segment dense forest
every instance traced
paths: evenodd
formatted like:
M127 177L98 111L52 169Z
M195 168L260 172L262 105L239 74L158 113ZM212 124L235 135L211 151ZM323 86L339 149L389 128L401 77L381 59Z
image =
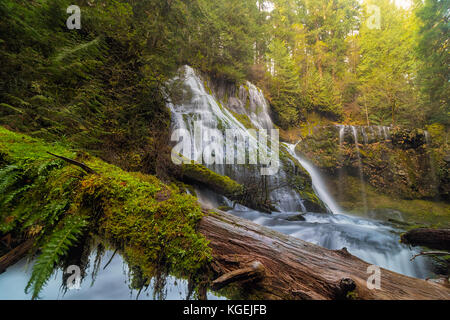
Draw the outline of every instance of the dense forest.
M86 264L86 248L96 236L121 253L133 272L133 289L142 289L154 277L169 274L188 279L191 292L204 299L212 281L246 263L227 260L207 225L229 220L204 222L210 211L196 200L197 186L207 187L230 201L216 206L217 211L231 211L237 203L262 212L316 212L341 213L321 191L314 171L296 153L304 154L321 173L329 176L331 193L345 210L378 213L386 209L404 213L408 221L388 220L404 231L420 226L449 228L449 197L450 67L449 39L450 0L425 0L397 1L385 0L95 0L1 0L0 5L0 257L0 273L27 253L38 258L26 289L36 299L56 269L66 267L77 257ZM263 178L194 164L178 166L172 162L170 136L177 114L174 110L192 97L186 97L186 84L175 81L182 70L200 87L201 95L217 100L217 108L237 119L240 127L254 128L253 118L231 108L231 95L248 110L254 102L248 97L261 94L269 109L261 111L265 103L255 106L280 132L284 145L280 153L282 167L281 182ZM355 298L411 298L411 286L402 297L388 292L378 297L359 286L342 292L334 284L313 295L300 284L296 295L285 290L287 281L280 280L267 280L265 289L248 292L249 286L226 288L218 292L227 298ZM70 5L80 7L80 28L69 28ZM417 293L419 298L440 296L440 288L420 282L427 290ZM448 277L449 255L434 263ZM408 276L421 277L418 273L393 270ZM289 221L302 221L303 216L288 216ZM338 263L342 254L329 253ZM287 209L279 203L297 202ZM315 277L311 283L330 280ZM407 282L403 277L396 285L400 287ZM271 198L271 191L279 197L278 202Z
M116 72L116 76L108 75L121 86L127 87L126 82L149 83L152 88L159 88L181 65L188 64L215 77L238 83L248 79L264 89L276 115L276 122L285 129L294 126L307 118L308 113L315 112L334 120L372 124L425 124L438 123L448 125L449 100L448 1L416 1L406 10L391 1L284 1L263 2L243 1L80 1L83 25L80 31L67 30L65 23L68 16L64 9L71 3L59 1L12 2L4 1L2 5L2 99L14 106L11 95L26 88L30 96L46 90L59 97L55 104L64 103L64 97L38 80L49 74L72 90L82 91L87 95L88 82L95 81L88 76L89 70L110 64L109 72ZM84 56L90 58L81 67L78 63ZM133 76L126 76L124 70L135 70ZM156 106L159 102L157 94L152 101ZM108 54L108 61L102 55L106 50ZM64 65L64 73L58 67Z

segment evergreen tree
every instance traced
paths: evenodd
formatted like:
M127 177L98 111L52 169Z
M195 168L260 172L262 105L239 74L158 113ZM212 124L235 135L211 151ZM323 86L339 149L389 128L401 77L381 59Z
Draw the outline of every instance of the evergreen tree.
M417 9L416 13L421 22L421 24L418 34L418 43L417 50L418 56L422 63L420 68L418 77L425 100L424 106L426 109L428 118L433 122L440 122L449 125L450 121L450 61L449 42L450 24L449 20L450 16L450 0L426 0L423 2L417 0Z

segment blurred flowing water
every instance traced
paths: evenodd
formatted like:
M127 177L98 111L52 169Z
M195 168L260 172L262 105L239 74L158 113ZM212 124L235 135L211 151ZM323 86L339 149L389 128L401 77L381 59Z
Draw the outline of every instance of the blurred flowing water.
M109 250L102 252L99 258L97 250L92 250L89 259L90 263L84 271L84 276L79 289L69 289L64 285L68 279L63 278L63 270L58 268L38 297L47 300L162 300L178 300L193 299L189 295L188 284L186 280L167 275L159 279L153 278L147 286L136 285L129 267L121 255ZM24 290L31 275L32 266L34 261L27 263L27 259L23 259L0 275L0 300L22 300L31 299L32 295ZM208 300L223 299L208 292L207 296Z
M278 212L267 214L246 208L199 186L196 191L200 203L210 209L225 205L233 208L230 213L294 237L334 250L345 248L352 254L372 264L406 275L419 278L432 276L430 258L420 256L411 263L410 258L419 251L399 243L399 230L392 226L379 221L350 215L343 211L327 189L325 181L318 170L306 159L295 152L295 145L285 144L280 146L280 151L289 153L310 174L314 191L329 211L320 213L307 212L299 193L285 185L288 172L281 166L278 174L267 178L270 186L279 186L270 190L270 197L277 205ZM189 299L188 285L187 281L168 276L164 278L164 286L152 279L149 285L141 290L134 289L128 266L120 255L113 256L112 251L106 251L100 266L89 265L80 290L64 290L63 277L61 269L52 277L40 296L45 299ZM172 113L172 129L184 129L190 131L192 139L191 143L194 160L201 152L199 142L195 140L195 123L201 120L202 131L233 129L246 134L246 128L227 108L223 107L205 87L204 82L192 68L185 66L182 81L184 88L182 101L169 103L169 107ZM23 293L31 274L30 268L26 269L26 263L24 259L0 275L0 299L30 299L31 295ZM270 129L274 127L270 117L268 104L262 92L251 83L247 83L249 104L241 110L250 120L254 127L260 129ZM210 169L230 177L242 183L258 175L259 170L253 170L244 165L210 165ZM361 131L365 144L371 136L383 139L389 139L389 127L369 127ZM343 126L340 129L340 144L344 140L345 131L349 128L354 136L355 148L359 148L356 128ZM208 300L220 298L208 292ZM236 148L247 148L249 145L235 145ZM362 197L366 196L362 185ZM97 254L93 250L91 260ZM112 258L108 266L106 261Z
M410 258L417 252L398 242L400 231L389 225L371 219L352 216L343 211L327 189L326 184L319 171L312 163L295 152L295 144L281 144L279 152L288 152L309 173L315 193L329 211L325 213L306 212L302 199L296 191L283 185L287 177L286 171L281 167L278 175L269 178L269 185L282 187L271 189L270 199L278 203L277 208L280 212L268 214L246 208L210 191L200 187L196 191L202 205L212 208L225 205L234 208L231 213L281 232L330 249L341 249L345 247L353 254L372 264L413 277L425 278L431 275L429 258L421 257L411 262ZM246 129L238 119L214 97L213 93L206 89L203 80L192 68L186 66L183 71L185 76L181 79L184 84L186 100L168 105L172 111L173 129L183 128L194 134L194 122L201 119L204 129L224 130L229 128L245 132ZM248 82L249 106L238 108L241 114L247 115L255 128L269 129L274 127L270 117L268 104L261 91ZM242 183L252 175L244 165L233 165L224 170L221 166L213 166L208 167L219 173L224 174ZM371 139L388 139L390 127L379 127L361 128L362 142L367 143ZM346 131L353 135L355 147L359 150L357 128L352 126L342 126L340 132L340 140L343 141ZM302 213L305 221L292 221L286 220ZM366 196L363 178L361 174L361 193L364 200ZM195 147L195 140L191 143ZM237 148L247 147L243 145Z

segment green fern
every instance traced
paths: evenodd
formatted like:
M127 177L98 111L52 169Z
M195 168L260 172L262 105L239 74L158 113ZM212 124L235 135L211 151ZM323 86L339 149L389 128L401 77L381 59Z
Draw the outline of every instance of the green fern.
M62 221L63 225L62 228L53 232L42 248L42 252L34 264L31 277L24 291L28 293L31 288L32 294L32 299L38 298L39 294L51 276L59 260L66 255L70 247L74 245L82 234L84 228L89 224L85 218L77 216L68 216Z
M45 224L46 228L50 228L55 225L55 224L65 212L66 212L70 205L70 200L61 200L63 201L54 200L48 204L41 210L37 211L29 217L26 217L26 221L23 224L23 229L27 229L27 228L37 224Z
M5 207L9 205L15 200L19 198L25 192L33 188L33 186L31 185L26 185L13 191L7 194L2 198L4 199L0 201L0 207Z
M9 188L20 180L23 176L23 172L18 165L10 165L0 170L0 194L5 194L8 189Z

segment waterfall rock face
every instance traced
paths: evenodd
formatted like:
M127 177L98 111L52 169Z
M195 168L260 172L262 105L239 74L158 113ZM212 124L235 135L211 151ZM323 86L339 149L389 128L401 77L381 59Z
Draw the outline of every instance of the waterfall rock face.
M172 130L182 129L189 133L191 151L188 158L197 161L201 160L205 141L219 141L221 136L226 138L226 132L229 128L239 135L246 136L248 140L233 139L234 149L239 150L246 150L249 161L255 151L250 147L257 144L260 153L261 143L248 129L259 130L267 130L269 135L274 126L270 117L270 108L261 90L249 82L237 88L223 82L209 84L191 67L185 66L180 71L179 75L171 81L182 89L177 99L172 99L168 106L172 113ZM208 169L237 181L255 192L251 196L263 202L268 200L278 211L303 211L308 210L325 211L321 203L314 194L312 189L311 180L306 171L292 158L284 147L280 146L280 164L278 172L273 175L261 176L261 164L241 164L224 162L225 164L212 163L208 164L203 163ZM225 145L223 150L217 150L214 156L226 155ZM273 141L267 152L272 152Z
M311 159L316 166L327 172L332 177L353 176L360 180L358 190L364 190L365 184L369 184L375 191L405 199L432 199L438 197L442 199L448 198L449 171L445 169L445 163L439 145L434 145L428 132L420 129L398 128L379 126L360 126L338 125L316 128L311 135L302 140L297 148L306 158ZM367 202L363 198L362 202Z

